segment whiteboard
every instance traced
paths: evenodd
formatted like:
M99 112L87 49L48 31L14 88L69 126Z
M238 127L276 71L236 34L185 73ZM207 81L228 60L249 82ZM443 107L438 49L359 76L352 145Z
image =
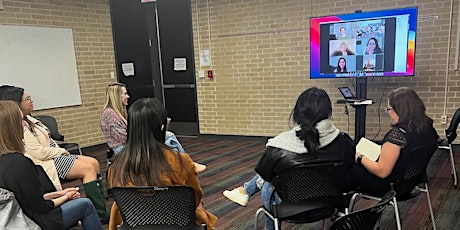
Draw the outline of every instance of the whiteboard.
M42 109L53 108L77 105L81 105L80 87L79 86L75 54L72 30L67 28L56 28L36 27L20 26L0 25L0 85L8 84L24 88L27 93L31 96L34 102L34 109L38 110Z

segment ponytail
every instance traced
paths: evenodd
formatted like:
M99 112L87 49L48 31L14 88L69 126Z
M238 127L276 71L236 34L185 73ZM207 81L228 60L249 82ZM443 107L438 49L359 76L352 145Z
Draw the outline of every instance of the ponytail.
M316 153L319 148L319 133L317 129L310 124L302 124L300 125L301 129L297 131L296 130L296 134L299 138L299 139L304 141L304 145L305 147L308 151L308 153Z

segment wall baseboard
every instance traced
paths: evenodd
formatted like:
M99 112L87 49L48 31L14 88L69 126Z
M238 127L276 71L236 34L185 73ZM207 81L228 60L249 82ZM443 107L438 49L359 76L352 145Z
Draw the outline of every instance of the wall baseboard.
M229 135L211 134L201 134L196 138L203 137L214 138L219 139L238 140L245 140L256 141L267 142L269 138L273 138L272 137L262 136L251 136L233 135Z

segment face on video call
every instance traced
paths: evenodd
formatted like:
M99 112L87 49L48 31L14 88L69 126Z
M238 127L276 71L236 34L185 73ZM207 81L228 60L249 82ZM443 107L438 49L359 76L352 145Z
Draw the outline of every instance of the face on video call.
M346 65L346 63L345 59L341 58L339 61L339 67L342 69L344 69Z

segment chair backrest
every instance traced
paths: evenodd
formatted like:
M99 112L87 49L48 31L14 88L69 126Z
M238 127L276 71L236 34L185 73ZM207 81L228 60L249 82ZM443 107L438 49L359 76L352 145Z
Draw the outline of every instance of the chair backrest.
M448 142L448 144L450 144L454 141L457 136L457 129L460 122L460 108L458 108L454 114L451 120L449 127L445 130L446 138Z
M279 205L273 205L275 215L281 219L286 218L290 220L292 216L310 211L322 209L323 210L329 210L337 208L345 208L347 205L347 200L343 193L344 189L344 183L337 180L338 176L337 173L341 171L341 167L343 167L343 162L330 162L326 163L321 163L305 165L301 165L290 169L276 177L272 182L276 189L275 189L282 201ZM305 220L297 222L314 222L325 218L333 213L324 213L324 215L317 215L306 218L305 214L300 216Z
M18 202L15 197L14 193L4 188L0 188L0 229L22 229L37 230L42 229L27 216L23 212Z
M57 141L64 141L64 136L59 133L59 131L56 119L52 116L45 115L41 115L39 116L35 116L35 118L39 120L46 126L47 126L50 131L51 138Z
M442 140L438 140L437 142L430 143L419 146L411 150L408 154L412 157L405 167L401 177L394 183L394 188L397 193L397 197L408 195L413 188L421 183L427 182L426 169L431 158L438 147Z
M163 186L159 187L155 186L143 187L113 187L110 191L120 211L124 223L123 226L128 225L129 228L141 228L150 229L156 227L160 229L194 229L197 225L195 221L195 208L196 210L195 194L193 188L186 186L175 185L173 186Z
M358 211L348 214L339 218L331 225L330 230L373 230L376 223L380 217L382 213L385 208L396 195L396 191L390 191L385 194L380 202L374 206Z

